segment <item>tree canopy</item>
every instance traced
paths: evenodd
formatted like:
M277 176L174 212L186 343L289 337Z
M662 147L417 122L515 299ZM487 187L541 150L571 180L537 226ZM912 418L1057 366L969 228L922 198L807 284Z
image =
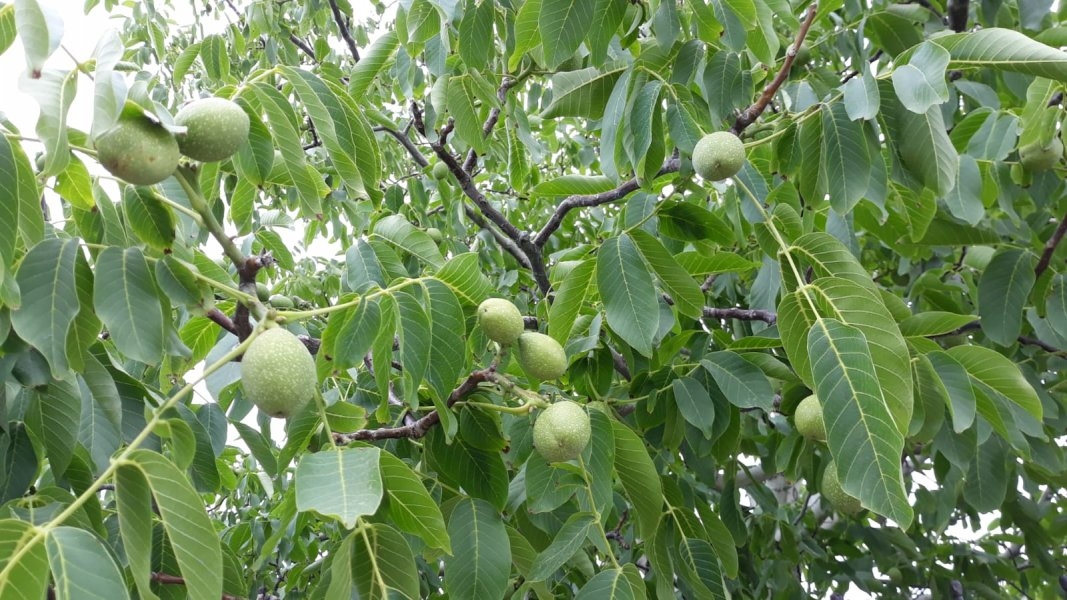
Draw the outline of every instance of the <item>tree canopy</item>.
M109 13L117 27L71 70L57 68L64 16L43 0L0 1L0 54L21 47L27 67L16 86L41 108L34 133L0 119L0 599L95 598L786 598L862 595L909 598L1058 598L1067 588L1067 385L1063 377L1067 352L1067 168L1061 136L1067 68L1067 5L1041 1L535 0L85 0L83 10ZM92 125L85 132L67 124L77 96L92 97Z

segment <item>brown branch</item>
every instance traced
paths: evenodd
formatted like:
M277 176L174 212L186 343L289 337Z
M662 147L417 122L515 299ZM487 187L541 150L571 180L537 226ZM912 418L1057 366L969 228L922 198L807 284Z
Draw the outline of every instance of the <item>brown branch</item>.
M329 0L334 19L339 29L341 36L347 45L355 63L361 59L355 41L352 37L345 18L340 9L336 0Z
M950 28L954 31L959 33L966 31L969 15L969 0L950 0L947 10L947 15Z
M769 325L774 325L776 322L776 314L770 311L757 309L727 308L703 307L703 316L707 318L722 319L734 319L752 321L756 320L765 322Z
M334 434L335 443L343 445L355 441L375 441L389 439L419 439L440 422L440 415L434 410L410 424L398 427L392 427L360 430L349 434ZM471 393L477 388L478 384L487 380L492 372L492 368L472 372L462 384L453 390L446 402L446 406L450 407Z
M290 33L289 39L295 46L309 57L315 62L317 61L314 51L306 42L294 34Z
M412 158L420 168L424 168L428 166L429 162L419 151L412 140L402 133L389 127L383 126L375 126L372 131L379 132L384 132L390 135L400 143L408 152Z
M568 212L576 208L591 207L618 201L640 188L637 178L633 178L624 182L614 189L596 194L570 196L560 203L548 221L534 237L531 243L538 248L543 248L553 233L558 230ZM658 177L670 173L678 171L681 161L676 157L671 157L664 164L656 175Z
M813 2L809 5L806 17L799 29L793 44L787 51L781 68L772 81L763 90L757 101L744 110L731 128L732 132L738 136L764 112L778 90L788 77L798 50L803 42L814 20L818 7L818 2Z
M482 129L483 137L488 137L498 122L501 111L501 107L493 107L483 125ZM497 90L497 99L502 106L505 103L508 91L519 82L521 78L505 78ZM477 154L473 148L469 150L463 165L463 169L468 173L472 173L477 163Z
M185 585L186 581L183 577L160 572L152 572L150 576L151 581L157 583L164 585ZM241 596L232 595L223 593L220 598L223 600L241 600Z
M225 314L216 307L206 311L206 316L225 330L235 335L238 335L238 331L232 320Z
M1053 254L1067 232L1067 214L1062 219L1054 233L1046 243L1042 254L1037 265L1035 267L1035 274L1039 278L1049 266Z

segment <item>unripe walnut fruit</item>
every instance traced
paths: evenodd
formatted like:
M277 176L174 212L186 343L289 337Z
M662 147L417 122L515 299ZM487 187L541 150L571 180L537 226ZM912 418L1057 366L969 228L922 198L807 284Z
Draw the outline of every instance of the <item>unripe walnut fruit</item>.
M295 335L280 327L274 327L261 333L254 339L242 358L241 367L241 380L245 395L261 410L272 417L287 418L298 412L313 398L318 383L314 360L305 346Z
M197 161L212 162L223 160L233 155L247 139L249 135L250 124L248 116L237 103L222 98L212 97L192 101L175 114L175 124L187 127L187 132L178 136L178 142L182 154Z
M137 185L151 185L161 182L174 173L180 158L179 147L174 135L168 130L144 115L129 116L123 115L114 126L97 137L94 142L100 164L113 175L129 183Z
M437 162L432 169L432 176L437 180L443 180L447 178L450 172L448 165L442 162Z
M527 375L540 380L556 380L565 373L567 368L567 361L566 354L562 346L554 339L546 335L536 332L526 332L518 336L518 362Z
M831 460L825 470L823 476L821 488L821 492L824 497L837 512L851 516L857 514L863 509L860 500L850 495L844 491L839 480L835 462Z
M490 298L481 303L478 308L478 323L488 338L500 344L512 344L523 333L524 323L522 315L514 304L504 298Z
M559 401L546 408L533 424L533 445L540 455L550 462L562 462L578 458L590 440L591 434L590 418L584 409L573 401Z
M1019 149L1020 164L1029 171L1034 172L1045 171L1051 169L1058 163L1064 152L1064 146L1059 137L1054 137L1050 143L1044 146L1037 142L1030 144Z
M720 131L706 135L698 141L692 155L693 167L697 174L706 179L717 181L725 179L734 175L742 168L746 157L743 144L737 136L727 131Z
M826 441L826 432L824 418L819 400L814 394L803 399L798 405L794 414L794 423L799 434L808 439L816 441Z

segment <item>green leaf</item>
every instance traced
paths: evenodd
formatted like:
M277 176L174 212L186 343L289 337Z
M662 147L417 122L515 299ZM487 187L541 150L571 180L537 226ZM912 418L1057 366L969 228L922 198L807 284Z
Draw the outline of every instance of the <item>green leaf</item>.
M853 120L870 120L878 117L881 101L876 78L869 68L865 68L861 75L852 78L842 86L844 105L849 118Z
M954 187L959 166L959 157L948 136L940 106L933 106L924 113L918 114L902 108L896 111L896 127L893 134L896 149L900 154L904 164L926 187L934 191L940 196L944 196Z
M820 400L827 428L827 442L836 461L840 481L845 492L861 500L863 506L892 519L902 528L907 528L914 517L903 484L900 459L904 444L904 437L895 423L883 395L867 340L860 330L836 320L822 318L811 328L808 339L808 351L811 357L815 391Z
M58 600L96 598L102 600L129 598L122 574L111 555L98 538L85 530L62 525L50 531L46 543L48 558L54 580L55 595Z
M0 523L0 597L21 600L35 600L45 597L49 582L49 566L43 536L39 536L39 530L29 522L12 519L2 519Z
M60 15L48 6L43 6L36 0L15 0L14 5L15 13L14 17L16 29L23 43L23 47L28 69L32 74L39 72L48 58L59 46L63 33L63 23Z
M486 501L498 509L503 509L508 499L509 480L506 466L499 451L487 451L476 448L457 439L446 444L446 434L435 427L426 437L433 463L472 496Z
M476 103L477 97L471 75L455 76L448 79L446 93L445 93L448 109L454 120L456 134L460 139L479 153L485 153L487 142L482 128L483 121Z
M1001 70L1018 72L1067 82L1067 54L1061 51L1036 41L1017 31L1009 29L991 27L970 32L933 38L933 42L949 51L952 57L951 68L986 67Z
M120 533L132 576L138 592L144 598L157 599L150 582L152 547L152 492L147 479L140 469L127 466L117 468L115 476L116 488L116 501Z
M964 154L959 156L960 162L955 185L951 191L945 196L945 202L952 215L972 225L977 225L985 215L985 208L982 201L982 174L974 157Z
M77 443L81 417L81 399L78 387L70 382L64 381L54 381L43 388L35 388L30 395L30 401L25 417L27 425L43 442L52 470L58 474L64 473L69 465Z
M65 378L70 367L67 356L66 340L73 321L81 308L75 285L75 258L78 252L77 240L52 238L43 241L30 249L20 264L17 279L22 298L22 306L11 313L11 324L20 337L38 349L49 363L54 377Z
M445 588L451 598L477 600L502 597L507 589L512 560L508 535L500 515L495 508L483 500L475 498L465 498L458 501L453 509L448 522L448 533L453 545L453 554L444 560Z
M978 512L987 513L997 510L1005 500L1009 488L1014 488L1015 478L1009 477L1010 471L1007 446L997 438L993 437L978 445L977 452L966 477L962 495L966 502Z
M542 182L533 187L530 195L538 197L564 197L574 195L593 195L614 189L616 185L613 179L603 176L595 175L591 176L579 175L564 175L559 177Z
M1017 405L1039 421L1043 418L1043 408L1037 393L1020 371L1019 367L1003 355L991 349L979 346L958 346L947 350L947 354L965 368L972 379L990 388Z
M839 215L848 214L864 195L867 191L872 167L872 158L868 154L868 145L865 138L865 130L862 124L851 120L844 105L838 102L830 105L828 110L822 110L822 125L823 129L821 154L822 168L825 174L827 191L830 197L830 204ZM874 156L873 160L881 160L881 156Z
M346 598L354 592L358 593L358 597L379 600L385 600L395 597L394 592L410 600L419 598L419 577L414 557L404 536L386 524L377 523L352 534L352 550L351 571L356 584L354 590L345 589L343 592Z
M556 296L554 301L549 309L548 326L548 335L564 346L569 338L576 319L584 305L591 290L596 264L592 259L586 259L571 269L558 286Z
M728 351L720 351L708 354L700 363L711 375L722 392L730 403L741 409L759 408L769 413L773 408L773 390L763 371L734 352Z
M302 511L314 511L322 515L337 519L347 528L355 527L361 516L375 514L383 496L383 486L379 463L380 449L373 447L361 447L319 452L302 456L296 468L295 478L297 510Z
M139 239L154 248L162 250L170 249L175 239L175 224L174 217L170 210L155 194L151 188L126 186L123 192L123 206L130 228Z
M333 351L334 369L341 370L352 368L362 364L363 358L371 348L381 328L382 322L381 310L377 302L365 299L360 302L341 328L334 342Z
M1015 343L1022 330L1024 308L1036 279L1034 268L1034 256L1028 251L1015 248L1002 248L996 252L984 271L978 284L978 312L981 319L983 332L993 341L1002 346L1011 346Z
M542 6L542 0L525 0L519 8L515 20L515 44L512 53L508 59L508 70L513 71L518 67L522 59L527 52L541 44L541 39L538 22Z
M419 537L430 546L438 548L451 555L452 550L444 519L437 503L427 491L421 480L409 466L389 452L381 452L379 460L379 465L386 495L388 499L389 514L396 526L403 531Z
M477 306L493 293L492 285L479 268L478 253L468 252L451 257L437 272L435 276L451 288L461 301L468 305Z
M492 56L494 48L493 24L495 4L490 0L484 0L478 4L472 2L467 5L462 19L459 25L459 54L468 68L483 71Z
M575 600L597 600L605 598L610 598L614 600L634 600L643 596L635 593L630 581L621 569L610 568L601 571L588 580L575 597Z
M34 193L33 201L38 201L36 190L36 181L33 176L32 168L21 148L5 135L0 135L0 194L8 200L0 204L0 270L8 271L13 263L17 241L20 209L26 202L20 195L27 189L27 184ZM0 12L12 13L9 5L0 9Z
M553 574L585 544L587 536L595 523L594 515L587 513L574 513L566 521L555 535L551 544L540 553L530 568L528 578L533 581L540 581L545 580Z
M679 574L682 579L694 593L693 598L709 598L715 600L725 600L729 597L724 586L718 560L713 549L709 543L701 539L687 537L680 544L678 550L680 570Z
M423 231L416 228L401 215L390 215L375 223L373 233L382 238L398 249L413 255L435 267L440 268L444 266L445 262L436 244L430 236Z
M164 316L157 289L146 261L140 250L136 248L122 249L110 246L99 255L95 268L94 304L98 315L104 324L119 351L131 358L147 364L158 364L164 350Z
M45 70L36 78L24 78L21 82L20 89L34 97L41 107L36 129L38 136L44 144L46 153L44 167L39 176L59 175L65 169L71 156L67 128L67 116L77 91L78 70L64 71ZM34 0L27 0L27 4L31 3L35 4ZM24 218L30 215L23 213ZM37 217L41 214L37 209Z
M214 598L222 595L222 557L218 536L199 496L189 483L185 475L161 455L144 449L131 452L119 467L120 471L124 469L136 469L141 472L151 488L159 514L175 555L190 596L201 598Z
M0 7L0 54L2 54L14 43L17 34L14 4L5 4Z
M704 302L704 295L695 279L678 264L660 241L644 230L637 229L630 231L630 236L644 259L660 281L665 291L672 299L679 313L690 318L699 318L702 314Z
M597 257L597 281L604 306L608 324L620 338L645 357L652 354L652 341L658 330L658 319L650 319L649 315L659 315L658 300L652 279L631 237L624 234L605 241L600 248Z
M540 32L546 67L551 70L557 67L578 49L594 16L595 3L585 0L541 0L540 12L538 18L538 28Z
M428 303L428 314L430 321L429 361L425 378L437 403L443 408L465 365L464 354L459 349L463 348L466 331L464 314L457 298L448 286L434 279L424 280L423 285Z
M350 95L354 98L363 98L371 85L385 66L391 62L399 45L399 39L396 31L391 29L383 32L363 53L360 60L350 71L348 89Z
M654 537L660 522L662 503L662 488L656 468L648 454L641 439L625 425L613 420L612 425L615 441L615 468L623 488L633 507L639 536L648 539Z
M896 66L892 74L892 81L898 97L905 108L914 113L923 114L932 107L949 101L949 92L945 77L945 72L950 60L950 53L933 41L926 41L918 46L911 54L908 64Z
M943 335L954 331L974 321L975 317L971 315L963 315L940 311L929 311L910 316L899 323L902 335L910 337L919 337Z
M948 408L953 422L953 429L956 433L960 433L970 428L973 423L976 412L977 400L966 368L957 360L945 352L938 351L926 354L937 373L949 396Z
M167 254L156 262L154 270L157 284L166 296L175 303L190 305L199 303L202 299L202 292L199 281L193 271L171 254Z
M712 429L715 419L714 405L708 391L695 379L688 377L680 377L671 381L671 387L677 407L683 418L690 424L700 430L706 439L712 439Z
M295 113L290 101L271 85L258 81L250 86L261 106L267 115L267 120L278 149L281 153L285 170L294 183L301 202L301 213L305 216L314 216L322 211L321 203L320 182L315 180L309 172L300 136L294 121Z
M595 66L583 69L557 73L551 77L553 92L551 101L541 114L544 119L552 119L562 117L579 117L589 119L598 119L602 117L609 97L624 69L620 67L604 71Z

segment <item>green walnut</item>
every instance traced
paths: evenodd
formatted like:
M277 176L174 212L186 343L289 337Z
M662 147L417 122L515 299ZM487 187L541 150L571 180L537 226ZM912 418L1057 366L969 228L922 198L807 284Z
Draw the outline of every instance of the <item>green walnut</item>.
M524 323L522 315L514 304L504 298L490 298L480 304L477 312L479 325L490 339L500 344L513 344L524 331Z
M836 511L851 516L857 514L863 509L860 500L850 495L843 490L838 475L834 461L830 461L825 470L823 476L821 490L822 495Z
M437 162L432 169L432 175L434 179L439 180L443 180L447 178L450 172L448 165L443 162Z
M161 125L142 114L133 115L123 114L114 126L95 138L94 143L100 164L113 175L133 185L153 185L166 179L176 171L180 157L179 146L173 134Z
M262 411L274 418L287 418L298 412L313 398L317 384L316 370L314 360L304 345L295 335L280 327L274 327L261 333L254 339L242 358L241 367L241 381L245 395Z
M258 299L262 302L267 302L271 295L269 287L265 283L256 282L256 290Z
M701 177L714 181L719 181L730 177L738 173L745 161L746 157L743 144L737 136L727 131L720 131L706 135L698 141L692 155L693 168Z
M826 429L821 404L814 394L806 397L799 403L794 414L794 421L797 432L809 440L826 441Z
M540 455L550 462L562 462L578 458L590 440L591 434L590 418L585 410L577 403L565 400L554 403L544 410L534 423L533 432L533 445Z
M295 307L295 303L290 297L280 294L269 295L268 302L272 307L282 309L291 309Z
M440 243L443 239L443 235L441 231L437 228L433 227L428 227L425 231L428 236L436 243Z
M181 153L188 157L201 162L213 162L223 160L235 154L241 145L248 139L250 124L248 116L238 104L227 99L212 97L193 101L181 109L175 116L175 124L187 127L187 131L177 137Z
M1044 146L1037 142L1026 145L1019 149L1020 164L1029 171L1034 172L1045 171L1051 169L1058 163L1064 152L1064 146L1059 137L1054 137L1051 142Z
M562 346L554 339L546 335L536 332L525 332L518 336L518 363L528 376L541 380L556 380L566 372L567 366L566 354Z

